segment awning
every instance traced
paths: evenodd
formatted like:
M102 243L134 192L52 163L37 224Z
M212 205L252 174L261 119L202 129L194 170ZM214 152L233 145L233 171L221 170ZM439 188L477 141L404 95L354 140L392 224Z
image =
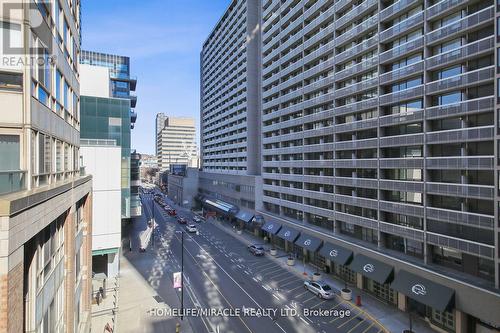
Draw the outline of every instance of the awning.
M119 252L119 248L112 248L108 249L104 249L94 250L92 252L92 256L103 255L111 254L115 254Z
M281 228L281 224L274 222L269 222L271 221L267 222L260 228L263 230L271 234L276 234Z
M248 223L253 219L254 215L254 213L252 212L240 209L236 215L235 214L236 219L237 219L246 223Z
M316 237L311 236L307 234L302 233L301 235L295 242L296 245L306 249L312 252L317 252L322 243L322 240Z
M325 242L319 252L319 254L333 262L340 265L346 265L352 257L353 253L352 251L331 243Z
M387 283L393 271L393 267L384 263L361 254L354 256L354 259L350 265L350 268L356 272L360 273L364 276L377 282L383 284Z
M300 234L300 232L292 228L285 226L283 226L277 235L280 238L287 241L291 242L295 242L295 241L298 237Z
M231 213L235 211L236 207L220 200L206 199L202 199L202 203L223 212L224 213Z
M391 284L391 288L398 291L407 296L438 311L443 311L449 308L454 300L454 290L445 286L436 283L408 272L404 270L400 270Z

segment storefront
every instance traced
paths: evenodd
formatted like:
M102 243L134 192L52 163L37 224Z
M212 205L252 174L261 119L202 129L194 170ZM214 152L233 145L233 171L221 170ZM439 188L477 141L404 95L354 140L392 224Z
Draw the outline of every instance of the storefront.
M270 221L268 221L261 227L262 233L263 231L263 236L266 241L272 243L272 245L275 237L276 239L275 235L279 232L282 227L282 225L278 223Z
M234 219L235 214L238 212L238 208L233 205L217 199L211 199L205 198L200 202L202 203L203 213L206 217L208 213L216 213L218 219L230 222ZM208 214L209 216L213 214Z
M318 251L322 244L322 240L318 238L302 233L299 238L295 241L295 245L299 247L302 251L304 257L304 261L309 263L318 269L321 269L324 265L324 260L322 260L322 257L317 255L317 251Z
M404 270L400 270L391 284L391 288L399 293L400 304L399 305L400 309L404 311L409 311L421 317L426 318L433 324L441 328L451 332L455 330L454 305L454 290L445 286L436 283L411 273Z
M297 249L295 248L294 247L294 242L296 241L300 234L300 232L295 229L291 228L287 226L283 226L279 232L277 234L277 238L281 239L281 241L277 240L276 244L278 247L282 247L285 251L289 253L293 253L297 255L297 258L302 258L301 253L298 253ZM300 252L302 252L302 250L299 246Z
M319 255L325 258L325 265L323 269L327 273L331 273L339 277L343 280L349 283L356 283L356 273L349 268L348 265L352 259L353 255L352 251L340 246L331 243L325 242L319 252Z
M254 217L254 213L240 208L238 212L235 216L236 220L239 225L239 229L245 229L253 231L253 226L252 228L251 222Z
M354 258L350 265L350 268L357 273L357 287L364 290L378 298L394 305L398 304L397 292L390 287L389 283L393 276L393 267L384 263L361 254L357 254Z

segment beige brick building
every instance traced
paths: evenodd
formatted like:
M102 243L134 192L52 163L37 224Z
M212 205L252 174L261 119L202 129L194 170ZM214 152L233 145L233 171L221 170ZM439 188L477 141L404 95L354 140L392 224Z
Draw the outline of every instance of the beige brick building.
M0 171L0 333L36 332L41 333L74 332L90 332L91 272L92 180L79 166L80 123L78 57L80 50L80 0L53 0L45 2L1 0L0 35L10 37L2 41L0 52L0 109Z

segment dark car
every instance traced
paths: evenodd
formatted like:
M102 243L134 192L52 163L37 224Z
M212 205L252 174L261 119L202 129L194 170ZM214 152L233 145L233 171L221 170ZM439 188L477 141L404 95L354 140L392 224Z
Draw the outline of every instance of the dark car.
M181 217L178 218L178 223L181 224L187 224L187 220L185 218Z
M167 213L171 216L176 216L177 214L175 210L173 209L169 209Z
M255 244L251 244L253 245L248 246L248 250L251 251L249 252L256 256L260 256L264 255L265 251L263 246Z

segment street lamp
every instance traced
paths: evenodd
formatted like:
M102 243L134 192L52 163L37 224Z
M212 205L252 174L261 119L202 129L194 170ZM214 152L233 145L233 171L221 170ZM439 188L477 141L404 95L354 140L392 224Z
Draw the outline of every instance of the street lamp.
M150 202L152 202L152 235L152 245L154 249L155 243L154 245L155 235L155 208L154 199Z
M177 230L176 233L180 233L181 235L181 320L183 320L184 299L183 295L184 293L184 276L183 272L184 264L183 266L184 258L184 231L180 230Z

